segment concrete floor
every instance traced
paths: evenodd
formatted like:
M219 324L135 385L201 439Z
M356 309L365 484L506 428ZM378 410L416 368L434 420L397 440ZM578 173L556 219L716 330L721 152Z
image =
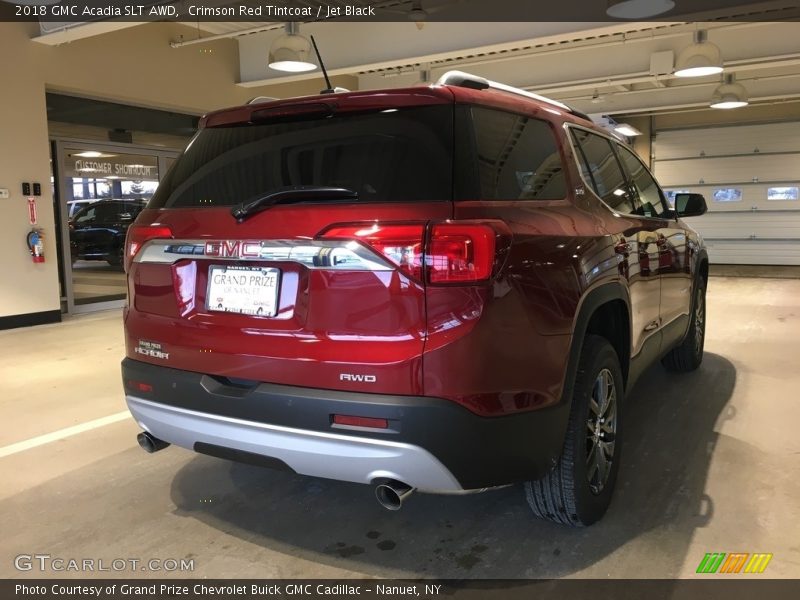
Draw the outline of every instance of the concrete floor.
M767 575L774 578L800 578L800 401L800 280L713 277L709 286L709 324L705 360L699 372L679 377L653 367L634 391L626 407L623 458L616 497L604 521L590 528L576 531L532 518L518 487L465 497L414 496L398 514L379 508L369 487L300 477L214 459L176 448L148 456L135 445L136 425L125 415L118 366L123 351L120 312L96 314L38 328L0 332L0 412L4 425L0 432L0 577L43 576L38 572L19 572L12 566L15 555L41 553L68 559L194 559L193 577L346 577L374 576L478 578L620 577L691 577L706 552L773 552ZM52 432L112 415L122 420L6 456L10 445ZM125 570L110 576L180 576ZM81 573L49 573L44 576L77 576Z

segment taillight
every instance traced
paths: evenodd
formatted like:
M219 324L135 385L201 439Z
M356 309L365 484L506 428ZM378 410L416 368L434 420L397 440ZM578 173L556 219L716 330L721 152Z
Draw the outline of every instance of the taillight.
M358 240L368 245L413 278L433 284L464 283L475 283L489 280L493 274L499 252L498 240L502 240L502 249L507 248L511 238L511 232L503 221L449 221L432 224L426 241L426 225L422 223L402 224L361 223L335 225L322 232L320 237L353 240Z
M146 242L152 239L171 239L173 236L171 229L166 226L156 224L154 225L139 226L135 225L129 228L126 236L125 253L125 267L127 271L134 258Z
M353 239L358 240L368 245L395 264L402 271L408 275L417 279L422 279L423 255L423 248L425 228L424 224L396 224L380 225L376 223L359 223L361 224L334 226L325 231L322 237L326 239Z
M444 223L433 225L426 255L426 263L428 267L428 280L432 283L478 282L486 280L491 277L495 260L495 238L497 234L493 228L484 224Z

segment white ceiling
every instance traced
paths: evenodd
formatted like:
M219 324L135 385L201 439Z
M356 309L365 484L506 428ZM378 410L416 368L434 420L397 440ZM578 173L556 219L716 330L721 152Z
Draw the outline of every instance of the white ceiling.
M706 106L720 78L680 79L668 74L651 74L651 56L657 52L673 52L675 56L690 43L698 25L685 21L670 23L461 22L426 22L422 30L406 19L391 23L318 22L301 25L301 33L315 35L330 74L356 77L359 89L393 88L421 83L423 70L433 82L448 69L461 69L566 101L584 112L609 114L654 112ZM800 99L800 22L739 23L720 20L701 26L709 30L709 40L720 47L727 72L733 72L747 89L753 102L771 102ZM291 75L270 70L265 63L269 45L283 31L280 23L198 23L198 37L206 41L227 36L239 41L240 79L232 84L259 89L253 93L271 96L270 86L301 80L321 79L320 71ZM768 19L790 16L784 9L789 5L797 7L797 1L774 0L741 7L741 1L721 3L736 8L702 14L705 19L747 12L750 19L761 10ZM451 10L468 8L474 1L427 0L422 5L434 15L448 16ZM388 0L375 5L408 11L409 1ZM182 45L206 42L185 39L172 41L177 53ZM717 0L692 0L692 6L712 6ZM57 32L42 36L36 40L50 44ZM120 26L110 21L109 27ZM74 27L69 35L77 35Z
M681 79L668 74L651 74L651 54L671 51L675 56L691 42L698 25L683 23L666 24L516 23L429 23L420 31L406 23L386 23L379 26L354 23L319 23L306 26L304 31L315 35L330 73L357 75L359 89L396 88L420 83L423 71L428 71L432 82L449 69L460 69L563 100L586 112L611 114L661 111L673 109L706 106L721 77ZM782 23L711 23L704 26L709 30L709 40L720 47L727 72L733 72L748 91L753 102L768 102L800 98L800 22ZM267 49L278 32L266 32L238 38L240 47L240 86L254 87L320 77L319 72L287 76L266 67Z

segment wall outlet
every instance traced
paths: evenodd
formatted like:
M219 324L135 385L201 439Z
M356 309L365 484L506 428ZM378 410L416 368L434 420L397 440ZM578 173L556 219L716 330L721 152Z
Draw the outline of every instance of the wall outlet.
M8 199L9 197L9 190L5 188L0 188L0 199Z

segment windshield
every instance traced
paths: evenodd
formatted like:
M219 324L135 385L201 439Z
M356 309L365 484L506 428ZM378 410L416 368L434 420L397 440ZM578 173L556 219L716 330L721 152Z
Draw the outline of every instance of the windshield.
M367 113L343 113L319 118L202 129L167 174L149 204L148 208L210 207L231 206L281 187L300 185L338 187L356 191L360 202L382 202L452 200L453 108L450 104L431 106L393 109Z

